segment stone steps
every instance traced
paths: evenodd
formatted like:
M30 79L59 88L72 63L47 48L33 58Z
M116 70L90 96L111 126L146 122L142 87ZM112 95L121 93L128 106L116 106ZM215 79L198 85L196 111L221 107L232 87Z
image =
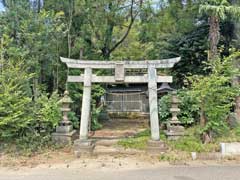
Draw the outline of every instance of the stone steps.
M99 139L95 141L95 145L98 146L103 146L107 147L117 145L117 144L119 140L120 139Z
M93 155L124 155L122 154L127 155L133 155L143 153L143 151L141 151L133 149L124 149L123 147L115 146L102 146L98 145L94 147Z

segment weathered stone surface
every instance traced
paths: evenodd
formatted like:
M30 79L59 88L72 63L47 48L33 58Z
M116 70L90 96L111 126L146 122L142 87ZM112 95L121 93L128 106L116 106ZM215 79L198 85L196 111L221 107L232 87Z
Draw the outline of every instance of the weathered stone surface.
M161 141L157 141L149 140L147 144L147 150L146 148L147 153L154 154L160 154L167 151L168 148L167 147L165 143Z
M132 155L139 154L143 153L143 151L132 149L125 149L121 147L115 146L116 147L102 146L97 145L94 149L93 154L96 155L121 155L119 154Z
M56 128L56 132L59 133L69 133L73 130L72 125L68 125L64 126L57 126Z
M82 155L86 155L84 154L90 155L92 154L95 147L95 144L93 140L88 140L90 139L85 140L77 139L79 140L75 140L74 143L74 152L77 157L81 156Z
M157 84L156 77L157 79L157 74L156 70L154 66L149 66L148 69L148 78L149 80L148 84L149 96L149 100L150 118L151 136L152 140L158 141L159 140L160 140L159 126L158 111L158 105L157 100L158 102L157 93Z
M124 82L125 72L124 67L124 63L122 62L118 62L120 63L116 63L115 72L115 81L118 82Z
M116 64L116 61L105 61L99 60L101 61L85 60L78 60L60 57L60 58L62 62L66 63L69 68L81 68L81 69L90 67L94 69L114 69ZM158 60L153 60L135 61L121 61L124 65L125 68L139 69L140 68L148 68L149 65L152 65L156 67L157 68L171 68L173 67L175 63L179 62L181 58L179 57L175 58Z
M213 153L207 152L209 153L197 153L196 155L196 159L201 160L218 160L222 159L222 157L221 153L215 152L211 152Z
M52 136L53 141L59 144L67 145L72 144L74 140L75 140L77 136L76 137L77 133L76 135L77 132L74 130L73 131L65 133L61 132L60 133L58 132L53 133Z
M125 76L123 81L120 83L148 83L148 76L146 75L142 76ZM115 83L120 81L116 81L114 76L100 76L92 75L92 83ZM67 81L70 82L84 82L84 75L77 76L69 75ZM172 76L157 76L157 82L163 82L172 83L173 81L173 80Z
M170 131L166 131L167 139L170 140L176 140L185 135L184 132Z
M96 146L99 146L97 145L102 146L112 146L117 144L119 140L120 139L103 139L101 140L97 140L95 143Z
M180 101L177 96L177 92L172 92L172 105L170 109L171 114L172 112L172 117L169 122L167 127L167 131L165 132L167 136L168 140L176 140L180 138L182 136L184 136L184 128L181 124L181 123L178 119L177 115L179 114L180 110L178 107Z
M231 143L220 143L221 150L221 154L224 156L233 155L240 155L240 143L238 142L233 142Z
M85 69L84 80L84 86L83 90L82 105L81 115L80 132L80 139L87 139L88 137L88 124L90 119L91 101L91 84L92 70L91 68L87 68Z

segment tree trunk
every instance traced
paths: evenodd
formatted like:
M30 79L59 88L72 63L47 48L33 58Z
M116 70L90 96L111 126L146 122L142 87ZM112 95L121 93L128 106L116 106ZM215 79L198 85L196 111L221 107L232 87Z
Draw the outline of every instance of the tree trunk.
M236 102L235 100L236 104L235 107L235 111L237 118L238 121L240 121L240 96L237 96L236 98Z
M209 32L210 51L209 50L208 60L211 61L215 59L216 57L217 59L218 53L217 46L219 42L220 38L220 31L219 18L215 16L210 16L209 19L209 23L210 27Z
M108 47L104 47L102 50L102 55L104 59L105 60L109 60L110 58L110 51Z
M203 127L206 125L206 118L203 106L203 103L201 103L200 112L200 126Z

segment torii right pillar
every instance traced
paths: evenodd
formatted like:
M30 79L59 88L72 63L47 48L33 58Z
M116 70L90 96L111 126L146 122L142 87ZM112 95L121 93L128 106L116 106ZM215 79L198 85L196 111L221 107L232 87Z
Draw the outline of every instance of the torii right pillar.
M152 140L148 141L148 146L147 151L151 153L155 153L157 154L161 152L165 152L166 151L166 147L165 145L160 139L159 121L158 116L158 106L157 87L157 71L154 65L149 65L148 68L148 83L149 101L150 117L151 135L151 139Z

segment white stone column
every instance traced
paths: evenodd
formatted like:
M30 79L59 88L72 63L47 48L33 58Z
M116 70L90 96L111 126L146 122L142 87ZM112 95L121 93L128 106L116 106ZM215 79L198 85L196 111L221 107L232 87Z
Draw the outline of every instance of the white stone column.
M160 140L159 127L158 110L158 106L157 89L157 74L156 69L153 65L149 65L148 70L148 83L149 99L150 117L151 135L152 140L157 141L159 141Z
M84 77L84 86L83 90L82 105L81 115L80 132L80 140L84 140L88 139L88 125L90 117L91 98L91 87L92 73L92 69L90 68L85 68Z

